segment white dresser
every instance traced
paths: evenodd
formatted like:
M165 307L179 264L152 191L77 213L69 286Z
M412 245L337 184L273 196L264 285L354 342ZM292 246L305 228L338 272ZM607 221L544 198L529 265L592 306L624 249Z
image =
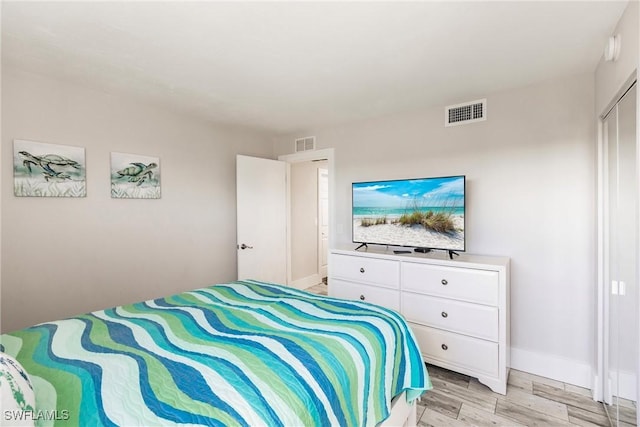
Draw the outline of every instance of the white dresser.
M406 318L416 337L425 361L438 366L475 377L496 392L505 394L510 360L509 295L509 258L478 256L463 254L451 261L445 252L398 254L388 251L368 248L357 251L350 249L335 249L331 251L329 263L329 296L361 300L377 304L399 311Z

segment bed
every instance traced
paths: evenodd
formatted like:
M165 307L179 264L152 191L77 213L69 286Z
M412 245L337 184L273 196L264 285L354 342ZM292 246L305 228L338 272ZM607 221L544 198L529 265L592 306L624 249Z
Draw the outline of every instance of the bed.
M416 398L432 386L412 332L398 313L369 303L330 298L278 285L251 281L239 281L190 291L171 296L94 312L60 321L48 322L0 336L0 350L16 359L28 374L35 396L34 416L37 425L115 426L188 424L192 425L299 426L323 425L358 426L394 423L410 423Z

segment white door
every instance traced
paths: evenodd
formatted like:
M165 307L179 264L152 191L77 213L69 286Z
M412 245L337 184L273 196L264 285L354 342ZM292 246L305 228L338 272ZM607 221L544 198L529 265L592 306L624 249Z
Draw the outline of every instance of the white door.
M328 170L320 168L318 170L318 223L319 235L318 244L319 264L319 273L321 278L327 277L328 241L328 227L329 223L328 212L328 202L329 198L328 181Z
M286 244L286 180L287 162L237 155L237 253L238 279L253 279L273 283L286 284L286 265L287 261Z
M604 388L604 401L610 405L608 412L614 425L618 425L621 418L622 399L638 401L638 359L638 282L638 229L638 175L636 129L636 86L633 86L617 103L606 118L604 123L606 156L604 181L606 193L605 218L605 309L604 322L605 334L603 338L605 379Z

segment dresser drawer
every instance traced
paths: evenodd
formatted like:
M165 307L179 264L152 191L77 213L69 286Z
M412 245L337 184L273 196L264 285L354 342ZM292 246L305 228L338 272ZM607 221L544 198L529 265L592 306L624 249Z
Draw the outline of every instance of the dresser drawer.
M358 300L383 306L399 312L400 292L396 290L372 286L349 282L337 279L331 279L329 286L329 296L353 300Z
M408 321L464 334L497 342L499 337L498 309L493 307L418 294L403 292L401 297L402 305L402 312Z
M469 370L494 376L498 375L499 359L497 343L486 341L436 329L409 323L415 335L422 353L426 361L436 364L442 363L448 366L453 365Z
M495 306L498 305L499 279L499 273L496 271L480 270L464 268L428 265L407 262L402 264L402 270L403 290L440 296Z
M331 270L331 276L343 279L374 284L385 287L399 289L399 278L400 262L392 260L378 259L337 254L332 254L329 265Z

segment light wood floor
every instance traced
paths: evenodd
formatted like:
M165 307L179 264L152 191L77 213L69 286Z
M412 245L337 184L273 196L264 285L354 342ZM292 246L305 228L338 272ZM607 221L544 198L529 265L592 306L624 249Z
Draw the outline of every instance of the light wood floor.
M439 427L458 426L612 426L603 404L592 399L590 390L512 369L510 372L506 396L494 393L487 387L480 383L476 379L431 365L426 365L434 387L424 395L418 407L418 425ZM621 402L619 427L635 426L636 410L633 402Z
M584 426L604 426L608 427L612 425L603 404L592 400L590 390L512 369L510 372L506 396L495 393L474 378L431 365L426 366L433 384L433 389L425 394L418 405L418 425L431 427L500 426ZM622 401L619 408L620 427L636 426L636 406L633 402ZM327 286L323 283L307 288L310 292L327 295Z
M324 283L321 283L310 287L306 289L306 291L322 295L327 295L327 290L328 286Z

